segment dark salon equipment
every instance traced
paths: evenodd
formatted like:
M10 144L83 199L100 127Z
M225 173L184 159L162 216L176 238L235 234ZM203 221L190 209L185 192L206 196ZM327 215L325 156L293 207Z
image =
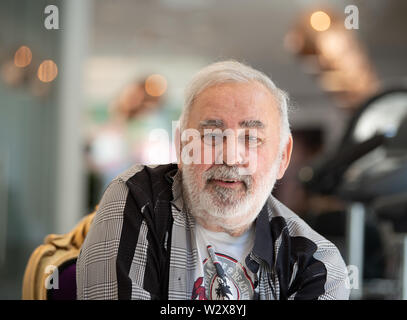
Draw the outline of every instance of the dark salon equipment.
M347 265L357 265L359 272L359 290L353 290L353 298L362 299L369 296L369 292L383 292L383 297L390 294L394 298L407 299L407 258L406 254L407 212L407 88L386 91L371 98L361 106L351 120L347 130L336 152L322 162L313 164L313 177L304 184L308 191L316 194L333 195L347 203L345 234ZM376 272L375 277L368 282L362 273L371 271L374 266L381 266L381 272ZM398 278L387 279L385 274L398 274ZM383 247L385 242L389 248Z

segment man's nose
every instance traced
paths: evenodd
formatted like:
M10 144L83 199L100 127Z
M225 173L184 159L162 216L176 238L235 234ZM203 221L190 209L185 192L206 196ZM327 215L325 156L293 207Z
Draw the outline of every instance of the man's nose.
M240 143L239 142L238 138L233 136L234 137L227 137L224 142L223 145L223 163L224 163L229 166L239 165L243 165L247 163L245 146Z

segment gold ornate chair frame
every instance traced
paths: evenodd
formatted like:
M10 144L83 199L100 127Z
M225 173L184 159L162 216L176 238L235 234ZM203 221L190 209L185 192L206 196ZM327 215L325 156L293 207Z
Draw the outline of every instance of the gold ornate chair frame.
M25 300L47 300L47 291L45 283L46 280L49 275L46 270L49 265L58 267L69 261L78 257L82 245L87 234L96 212L96 209L94 212L86 216L68 233L62 235L52 234L48 235L44 240L44 244L37 247L30 257L27 264L23 280L22 297Z

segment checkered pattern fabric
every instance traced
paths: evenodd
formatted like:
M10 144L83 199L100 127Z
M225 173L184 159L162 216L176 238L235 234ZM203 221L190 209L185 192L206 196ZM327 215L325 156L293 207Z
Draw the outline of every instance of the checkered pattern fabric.
M195 225L194 218L184 210L182 198L181 175L174 164L154 167L138 165L131 168L113 180L104 193L94 220L80 252L77 262L77 299L191 299L194 279L193 274L196 267L197 246L195 240ZM337 248L329 241L314 231L297 215L270 195L255 222L256 231L254 247L246 259L246 264L258 277L257 298L263 300L286 299L349 299L349 290L346 286L347 272L345 264Z

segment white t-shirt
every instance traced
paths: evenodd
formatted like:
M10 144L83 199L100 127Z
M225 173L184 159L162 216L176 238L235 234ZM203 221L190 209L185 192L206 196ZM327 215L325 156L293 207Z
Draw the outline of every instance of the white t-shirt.
M242 235L238 237L234 237L224 232L215 232L207 230L197 223L195 232L198 255L198 260L196 266L195 278L192 296L192 300L248 300L253 299L256 276L246 266L245 259L251 250L254 244L254 225Z

